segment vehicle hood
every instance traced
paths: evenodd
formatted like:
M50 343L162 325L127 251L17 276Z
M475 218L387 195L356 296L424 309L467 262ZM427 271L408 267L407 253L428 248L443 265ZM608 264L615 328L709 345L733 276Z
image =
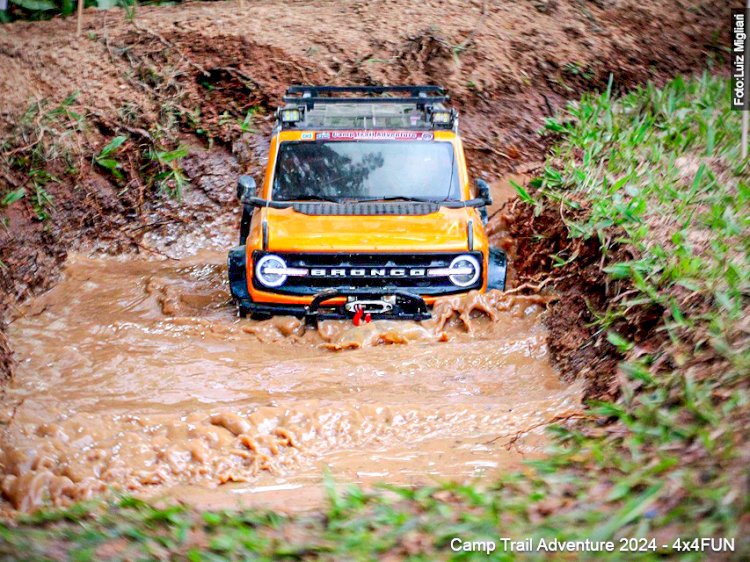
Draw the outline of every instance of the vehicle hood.
M440 208L437 212L423 215L356 215L309 215L300 213L291 208L283 209L262 209L268 228L268 250L280 252L322 252L363 251L367 252L450 251L465 251L468 246L467 228L469 220L474 218L473 228L477 228L476 215L467 208L455 209Z

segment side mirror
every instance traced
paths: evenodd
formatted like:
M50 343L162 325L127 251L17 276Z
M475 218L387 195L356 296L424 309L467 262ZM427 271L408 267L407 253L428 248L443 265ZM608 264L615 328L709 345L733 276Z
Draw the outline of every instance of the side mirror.
M250 197L254 196L257 187L256 182L253 177L246 175L240 175L237 186L237 199L241 202Z
M493 202L492 198L489 184L485 180L481 179L476 179L475 183L479 197L484 200L486 206L490 206Z

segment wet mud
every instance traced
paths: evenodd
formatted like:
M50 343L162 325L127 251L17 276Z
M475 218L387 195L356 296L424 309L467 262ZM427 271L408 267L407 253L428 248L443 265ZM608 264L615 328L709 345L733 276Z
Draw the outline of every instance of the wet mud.
M7 390L0 436L0 475L5 509L29 510L44 503L58 505L119 489L145 496L168 495L207 505L263 504L292 509L315 506L326 466L339 481L368 484L378 481L421 483L450 478L468 479L517 467L521 460L540 453L543 442L540 425L579 404L578 388L561 383L550 366L542 322L547 299L497 293L448 298L436 304L433 321L422 323L377 321L357 327L348 321L324 322L315 330L292 318L281 317L262 322L237 318L228 299L223 251L210 247L174 259L71 256L60 282L51 292L28 302L8 328L19 361L15 379Z

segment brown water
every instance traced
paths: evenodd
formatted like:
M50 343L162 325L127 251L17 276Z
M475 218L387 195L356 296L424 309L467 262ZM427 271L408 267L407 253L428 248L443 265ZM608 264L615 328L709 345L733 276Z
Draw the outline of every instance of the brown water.
M323 471L327 466L338 481L420 483L449 478L467 479L516 468L522 459L538 454L543 443L538 425L578 405L578 390L560 383L548 363L540 317L545 306L533 299L491 294L488 298L448 299L436 308L436 321L421 324L381 321L355 328L350 322L325 322L317 332L288 317L261 322L236 318L227 297L223 250L205 249L178 259L70 257L62 283L28 305L9 330L20 363L0 419L0 477L6 504L25 511L43 502L62 504L117 488L145 495L170 495L205 505L264 504L290 509L311 507L317 503ZM534 428L508 448L510 437L529 428Z

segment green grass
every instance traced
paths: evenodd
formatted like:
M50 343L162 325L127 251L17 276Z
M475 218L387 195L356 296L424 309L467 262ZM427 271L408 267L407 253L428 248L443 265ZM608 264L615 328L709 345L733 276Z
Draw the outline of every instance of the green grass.
M111 140L100 152L95 158L95 163L111 173L119 180L125 179L122 172L122 165L114 156L118 150L128 139L128 137L124 135L120 135Z
M46 20L57 16L68 17L76 13L77 5L77 0L9 0L7 11L0 11L0 24L20 20ZM84 7L89 8L96 8L103 10L119 7L123 8L127 20L131 22L135 15L136 5L135 0L84 0ZM173 3L177 0L140 0L139 4L164 4Z
M160 192L167 193L172 199L180 199L187 184L188 180L180 165L181 161L188 155L187 147L180 146L173 150L166 150L158 147L148 152L148 158L158 167L159 171L154 177L154 181Z
M16 172L27 180L27 185L18 187L0 195L0 210L17 202L23 200L31 206L38 219L43 221L48 219L54 206L53 198L47 191L46 186L51 183L60 183L60 179L53 173L49 171L50 163L56 163L58 168L74 171L77 163L76 136L85 134L86 125L84 116L73 109L79 93L73 92L58 105L52 106L44 100L32 104L21 118L9 136L0 146L0 166Z
M86 172L89 162L108 178L114 186L120 189L122 194L134 185L142 183L150 189L178 201L190 184L181 166L183 158L189 153L184 146L176 146L173 138L157 125L144 144L126 134L121 134L109 139L97 133L97 117L79 105L78 92L74 92L57 105L44 100L33 103L0 143L0 166L12 172L22 185L8 186L6 192L0 185L0 213L4 214L11 205L27 205L41 222L54 217L55 200L48 190L51 184L72 190L80 188L80 179ZM94 148L103 145L98 151Z
M501 560L514 558L506 553L451 553L451 537L473 540L527 537L568 540L656 537L659 544L672 544L677 537L735 537L735 559L748 557L750 394L750 356L747 327L750 264L748 168L739 158L739 114L729 111L728 80L706 75L691 80L677 78L660 90L649 85L615 101L607 94L585 97L545 127L560 138L541 177L518 193L529 207L556 209L574 238L598 240L612 291L609 308L596 311L599 332L623 354L620 400L588 404L588 419L573 428L552 427L549 456L482 488L452 484L416 489L396 487L369 494L355 487L337 492L330 483L326 512L293 517L260 511L198 513L182 507L159 508L128 498L105 504L46 511L0 527L0 555L84 559L108 556L115 559L264 560L376 560L388 555L407 560ZM627 560L658 560L660 553L613 553L599 558ZM646 337L633 328L644 316L660 319ZM561 274L577 266L577 257L570 255L555 262ZM701 552L678 552L662 551L689 561L705 559ZM540 554L517 558L548 559Z

